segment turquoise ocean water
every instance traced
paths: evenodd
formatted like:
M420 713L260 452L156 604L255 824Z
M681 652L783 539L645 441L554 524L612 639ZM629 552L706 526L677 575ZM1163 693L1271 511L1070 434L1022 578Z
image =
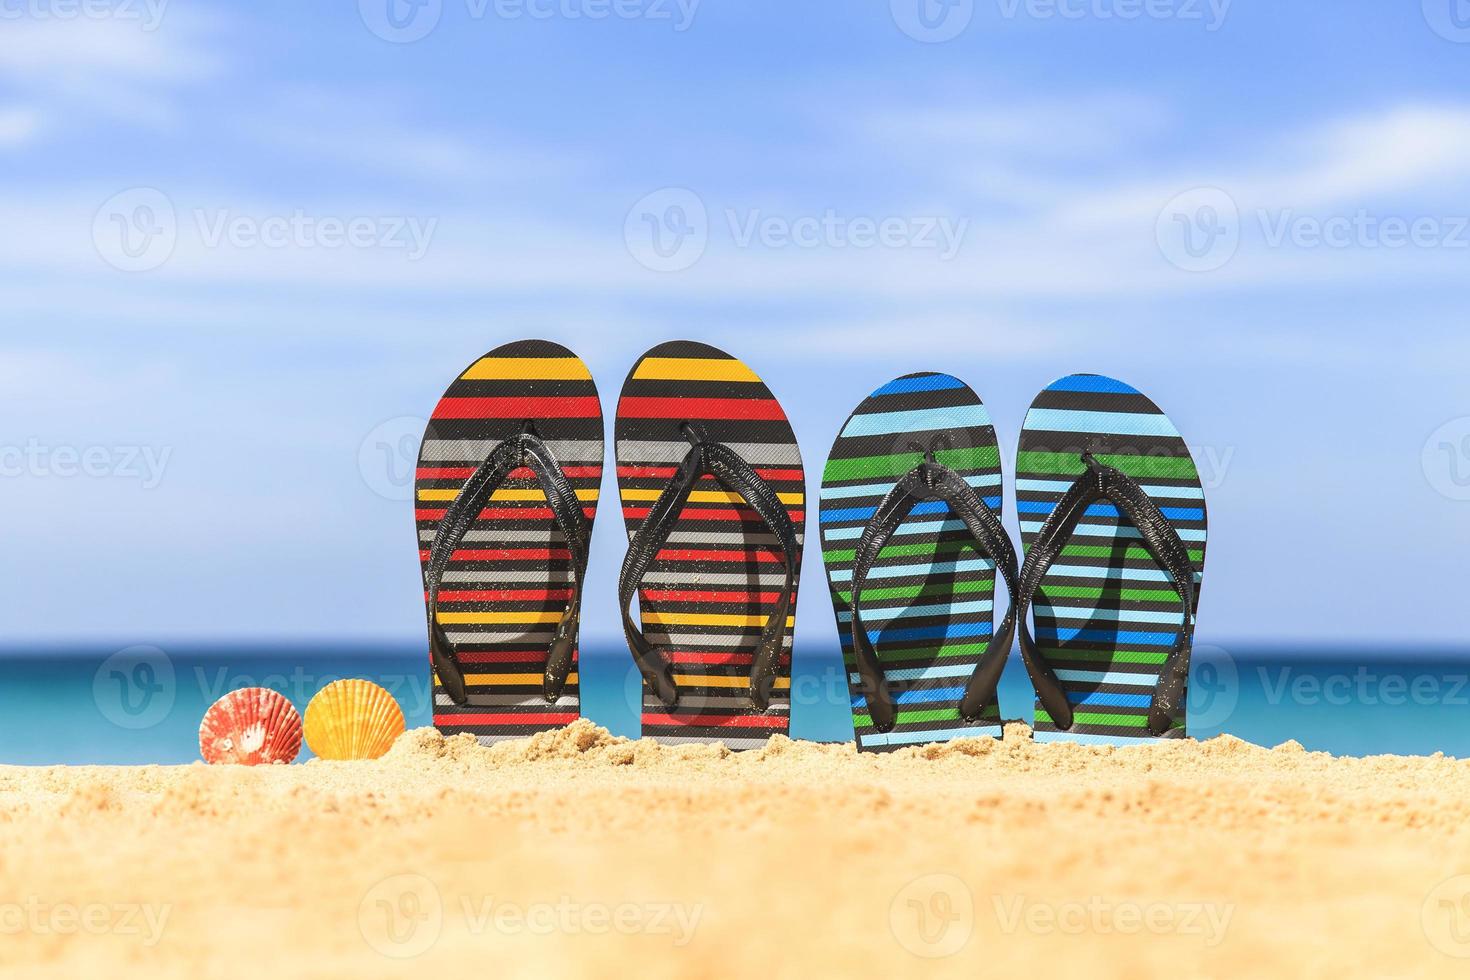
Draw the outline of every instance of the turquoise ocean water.
M198 760L197 729L205 709L220 695L242 686L267 686L285 693L301 710L320 687L342 677L369 677L394 692L411 727L432 724L424 652L409 646L331 648L305 643L264 646L191 645L11 650L0 652L0 764L110 764L185 763ZM1191 688L1191 734L1203 738L1226 732L1268 747L1294 738L1309 749L1348 755L1435 753L1470 758L1470 651L1381 649L1361 651L1206 647L1197 652ZM793 686L793 736L829 742L851 740L847 693L837 652L799 652ZM623 649L586 650L582 670L585 715L619 735L637 735L637 678ZM1013 659L1001 684L1002 712L1006 718L1030 720L1030 689L1020 662Z

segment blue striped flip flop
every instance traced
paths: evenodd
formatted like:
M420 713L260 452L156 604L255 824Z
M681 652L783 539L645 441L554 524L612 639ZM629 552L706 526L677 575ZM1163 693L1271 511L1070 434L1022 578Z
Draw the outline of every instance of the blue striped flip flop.
M1207 536L1204 491L1190 450L1169 418L1149 399L1123 382L1095 375L1073 375L1055 382L1036 398L1025 421L1018 445L1017 500L1025 559L1016 603L1018 616L1024 624L1026 606L1034 602L1035 641L1021 628L1022 651L1038 660L1042 675L1053 672L1066 696L1060 700L1041 686L1034 725L1037 739L1117 744L1186 736L1187 679Z
M858 750L879 751L964 737L1000 737L1001 723L994 693L1010 645L1012 616L996 632L993 627L996 564L1013 584L1016 572L1016 555L1001 525L1002 480L997 441L989 413L977 395L961 381L946 374L924 373L905 376L881 387L856 408L833 445L823 473L820 508L822 546L848 677ZM961 712L962 698L970 702L973 710Z

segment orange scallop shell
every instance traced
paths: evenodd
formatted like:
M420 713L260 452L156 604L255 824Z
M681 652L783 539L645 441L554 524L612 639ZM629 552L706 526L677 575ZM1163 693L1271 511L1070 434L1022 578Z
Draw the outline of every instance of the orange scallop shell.
M406 727L403 712L390 693L380 686L365 680L347 679L328 684L310 701L305 714L305 735L307 743L318 757L331 760L351 760L376 759L385 754Z
M201 756L210 764L289 764L299 755L302 739L302 721L294 706L281 693L265 688L246 688L228 693L216 701L205 714L199 732Z

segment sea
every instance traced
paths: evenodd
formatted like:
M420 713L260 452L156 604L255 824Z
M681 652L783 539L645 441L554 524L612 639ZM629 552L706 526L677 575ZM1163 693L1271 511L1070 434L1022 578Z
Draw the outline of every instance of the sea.
M0 650L0 763L23 765L84 764L183 764L199 760L198 727L206 708L221 695L240 687L265 686L282 692L302 711L314 693L333 680L357 676L382 684L399 700L410 728L433 724L427 658L421 644L336 647L302 642L262 644L173 643L167 647L110 645ZM1470 756L1470 650L1375 648L1352 649L1244 647L1197 649L1192 671L1189 732L1198 739L1227 734L1268 747L1295 740L1308 750L1358 757L1384 754ZM793 686L793 737L828 742L852 740L848 695L838 650L798 651ZM583 650L581 665L583 714L618 735L638 736L638 677L624 648L610 645ZM1030 720L1032 695L1022 664L1014 657L1001 681L1001 712L1006 719Z

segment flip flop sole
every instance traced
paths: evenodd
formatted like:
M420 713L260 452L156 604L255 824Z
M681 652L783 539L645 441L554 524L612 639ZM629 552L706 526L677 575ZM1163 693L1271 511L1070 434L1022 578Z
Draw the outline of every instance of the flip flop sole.
M641 700L642 733L667 744L719 741L736 750L761 746L774 734L789 733L791 641L795 607L794 600L774 695L766 711L755 709L747 693L753 658L764 624L777 607L785 578L780 550L764 523L744 500L707 475L697 483L666 544L644 578L638 595L644 636L674 662L680 702L671 710L648 691L635 671L629 677ZM778 402L758 376L740 361L715 348L694 342L668 342L652 349L637 362L623 386L615 424L617 470L623 513L630 541L690 448L683 423L698 423L709 438L735 450L778 494L802 542L805 511L805 478L796 437Z
M855 665L850 637L852 580L855 550L877 506L902 476L922 462L924 451L935 448L937 460L959 473L999 518L1002 508L1001 470L996 435L987 408L968 386L947 374L923 373L902 377L878 389L854 411L834 443L823 474L819 518L823 552L848 677L855 734L859 751L879 751L964 737L1001 736L998 705L974 723L961 720L958 709L965 685L992 636L996 566L977 546L965 526L942 501L918 503L881 552L863 590L863 620L893 691L899 715L894 731L880 734L873 725Z
M530 469L514 470L468 533L444 572L439 618L464 669L469 705L455 705L434 678L434 725L446 734L469 732L486 744L564 726L581 717L578 675L575 665L559 700L549 705L541 694L548 647L571 590L573 563L567 544ZM520 433L528 420L556 457L581 502L589 531L596 513L603 466L603 421L597 390L586 365L568 349L547 341L529 340L503 345L472 364L444 393L425 432L416 474L415 512L421 565L426 568L438 524L462 487L498 443Z
M1066 740L1121 744L1150 739L1146 731L1150 701L1177 633L1180 602L1167 574L1145 550L1139 533L1108 503L1093 504L1042 583L1033 608L1037 645L1056 672L1075 710L1074 726L1061 732L1038 703L1034 725L1038 740ZM1017 499L1023 545L1029 549L1044 522L1072 482L1087 469L1081 458L1085 451L1140 482L1179 534L1196 569L1203 569L1208 523L1203 488L1189 449L1168 417L1151 400L1123 382L1095 375L1074 375L1057 381L1040 394L1028 413L1018 444ZM1183 737L1183 727L1171 731L1170 737Z

